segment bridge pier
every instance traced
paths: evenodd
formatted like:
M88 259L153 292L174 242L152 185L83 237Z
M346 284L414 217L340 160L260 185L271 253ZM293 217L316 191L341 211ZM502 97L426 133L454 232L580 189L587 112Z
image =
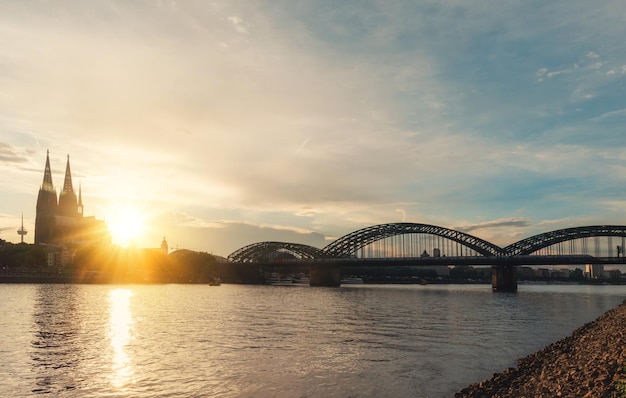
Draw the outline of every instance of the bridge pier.
M310 269L310 286L335 287L340 287L340 268L336 266L312 266Z
M492 288L494 292L517 292L517 282L516 267L508 265L509 266L492 266Z

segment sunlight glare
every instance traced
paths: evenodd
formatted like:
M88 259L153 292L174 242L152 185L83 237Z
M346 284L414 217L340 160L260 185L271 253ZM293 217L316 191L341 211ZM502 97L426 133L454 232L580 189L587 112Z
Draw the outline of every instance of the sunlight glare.
M130 299L132 292L127 289L115 289L109 292L110 314L110 329L109 334L111 346L113 351L112 368L112 384L116 387L122 387L130 381L133 371L130 358L126 352L125 348L131 339L131 331L133 322L130 307Z
M131 206L111 207L107 213L106 221L114 243L124 247L126 247L142 234L144 229L144 215L135 207Z

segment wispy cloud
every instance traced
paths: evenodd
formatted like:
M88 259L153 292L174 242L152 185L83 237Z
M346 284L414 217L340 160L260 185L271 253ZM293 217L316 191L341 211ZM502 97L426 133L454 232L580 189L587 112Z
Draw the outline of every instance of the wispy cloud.
M127 197L148 202L162 213L160 235L169 227L200 246L229 245L215 230L241 243L266 236L319 242L373 224L402 220L464 226L481 234L500 232L499 240L511 240L523 227L529 233L540 225L523 225L531 219L575 219L593 204L586 191L609 192L615 179L606 170L617 173L624 140L619 125L626 103L619 91L626 73L626 50L620 25L624 7L608 1L592 7L586 2L491 4L488 10L479 2L387 2L373 1L336 3L307 1L281 3L240 1L130 2L88 2L72 0L56 5L27 1L0 3L0 159L5 172L0 178L2 198L12 191L29 192L40 184L46 148L51 150L54 177L60 180L65 155L70 152L74 172L80 177L88 208L106 209L106 201ZM22 205L5 199L13 213ZM180 211L190 217L176 218L169 213Z
M511 219L503 219L488 221L472 225L467 225L454 228L464 232L470 232L478 230L508 227L527 227L532 225L529 219L521 218L513 218Z
M233 25L236 31L243 34L248 34L249 32L249 24L241 18L236 16L232 16L227 19L233 24Z
M395 210L401 215L401 221L404 222L407 220L407 216L405 210L399 208Z
M22 149L19 149L5 143L0 142L0 161L8 163L26 163L29 161L29 157L27 151Z
M597 121L599 121L612 118L617 118L626 117L626 108L622 109L621 109L608 112L602 114L592 119L592 120Z
M572 73L578 70L579 68L578 64L574 64L573 66L563 69L550 71L548 68L543 68L539 69L536 73L537 77L537 79L540 83L543 79L545 77L551 78L559 75Z
M597 59L601 57L598 54L593 51L589 51L585 56L586 58L591 59Z

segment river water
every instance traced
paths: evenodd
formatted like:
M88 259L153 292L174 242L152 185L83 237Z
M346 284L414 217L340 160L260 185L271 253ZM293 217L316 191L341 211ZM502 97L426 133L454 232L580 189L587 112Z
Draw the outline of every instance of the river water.
M228 285L213 287L202 285L23 285L0 285L0 359L0 396L23 397L46 393L50 396L123 397L449 397L466 386L517 364L516 360L570 334L573 330L622 302L626 297L625 286L520 285L518 294L493 294L490 285L366 285L329 288Z

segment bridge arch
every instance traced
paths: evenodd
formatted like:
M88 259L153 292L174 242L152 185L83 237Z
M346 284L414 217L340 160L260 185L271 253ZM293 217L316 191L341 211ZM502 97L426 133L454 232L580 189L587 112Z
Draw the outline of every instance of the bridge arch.
M593 237L626 237L626 226L610 225L600 225L598 226L585 226L556 230L532 236L514 243L508 246L503 249L504 254L508 256L524 255L528 255L550 246L564 242Z
M495 256L503 254L502 248L489 242L474 236L458 231L433 225L413 223L388 223L367 227L348 234L327 245L323 250L330 256L335 257L349 257L355 254L359 250L372 243L392 236L408 234L429 234L445 238L458 243L484 256Z
M238 263L261 262L270 262L286 258L309 259L318 259L327 257L326 253L319 249L312 246L302 244L270 241L260 242L248 245L235 251L228 256L228 261Z

